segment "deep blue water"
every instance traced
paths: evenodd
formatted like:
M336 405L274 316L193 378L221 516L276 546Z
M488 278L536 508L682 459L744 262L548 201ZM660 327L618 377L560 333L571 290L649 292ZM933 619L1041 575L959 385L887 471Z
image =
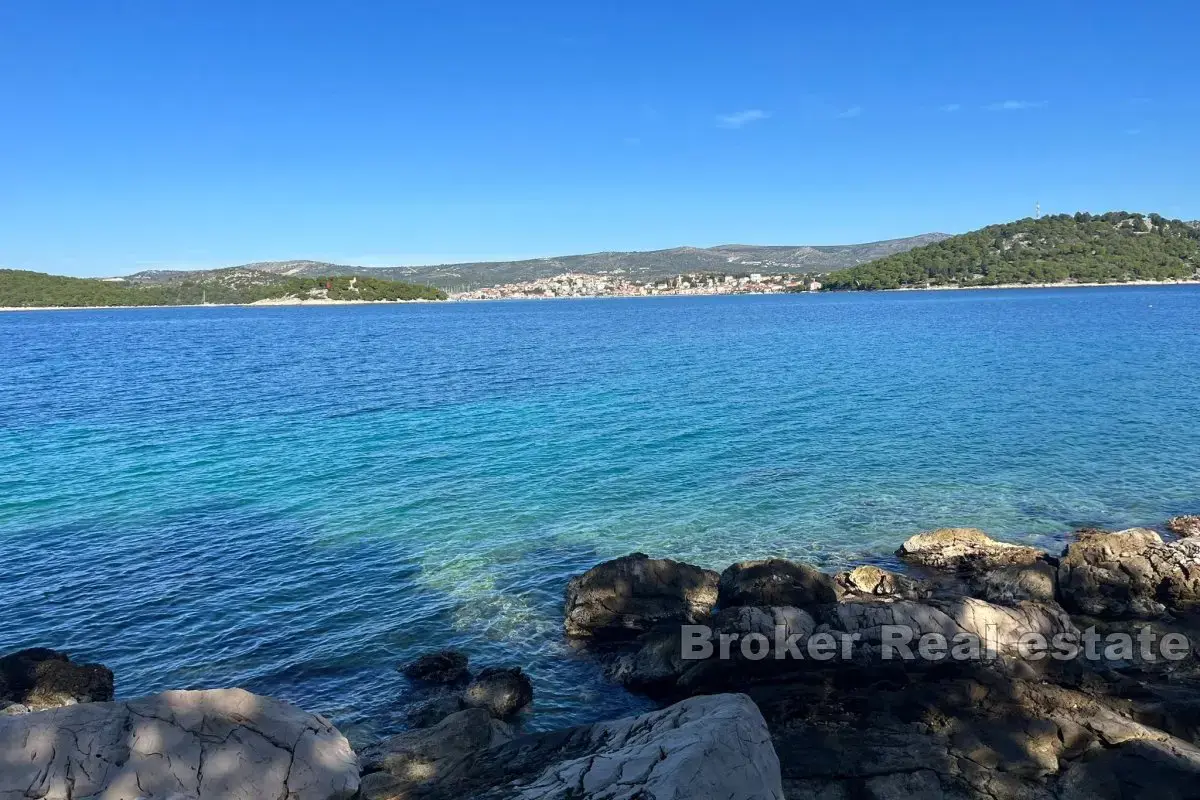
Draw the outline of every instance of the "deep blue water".
M567 578L602 559L638 550L720 568L737 559L779 554L835 567L859 559L883 560L911 532L943 525L975 525L1013 541L1053 542L1072 526L1151 523L1200 506L1200 287L1125 288L568 301L313 308L155 309L0 313L0 652L40 644L112 666L121 696L185 687L242 685L328 714L356 739L392 728L413 694L394 666L424 648L460 645L479 663L522 664L534 677L537 699L527 725L541 728L617 715L642 703L606 686L593 666L561 642L561 596Z

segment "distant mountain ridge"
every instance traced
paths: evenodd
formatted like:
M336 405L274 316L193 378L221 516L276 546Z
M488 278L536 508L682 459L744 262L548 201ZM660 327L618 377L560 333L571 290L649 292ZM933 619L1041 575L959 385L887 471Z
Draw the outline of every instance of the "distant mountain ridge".
M635 280L653 280L691 272L774 272L819 273L851 267L948 238L948 234L930 233L906 238L847 245L791 246L722 245L708 248L682 247L652 251L615 251L515 261L477 262L427 266L365 267L304 260L259 262L221 269L184 271L148 270L130 275L125 279L135 284L154 285L209 280L232 269L299 277L332 276L359 276L426 284L446 289L475 288L530 281L570 272L587 273L618 273Z
M358 268L310 260L293 260L289 261L255 262L229 267L195 270L145 270L126 277L123 279L138 284L154 284L177 283L221 278L234 272L251 273L262 273L281 276L311 277L356 274L345 270L354 270Z

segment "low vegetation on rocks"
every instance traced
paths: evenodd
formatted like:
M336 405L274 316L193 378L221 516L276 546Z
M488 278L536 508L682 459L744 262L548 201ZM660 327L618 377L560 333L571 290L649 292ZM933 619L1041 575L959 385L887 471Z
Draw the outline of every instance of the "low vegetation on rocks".
M82 664L71 661L67 654L44 648L31 648L0 657L0 713L12 714L41 710L78 703L109 701L114 697L114 677L112 671L100 664Z

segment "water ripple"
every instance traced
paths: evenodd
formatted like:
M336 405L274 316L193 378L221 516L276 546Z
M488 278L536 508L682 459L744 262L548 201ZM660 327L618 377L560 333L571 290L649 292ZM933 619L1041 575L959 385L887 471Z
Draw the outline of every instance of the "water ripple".
M592 663L569 650L559 634L565 580L602 559L638 549L718 568L741 558L782 554L834 568L861 561L889 564L897 542L916 530L948 524L975 524L1015 541L1053 543L1074 525L1133 525L1200 508L1200 312L1200 289L1172 288L721 298L310 309L164 309L0 315L0 540L6 570L0 590L0 651L35 645L59 647L114 667L121 696L182 687L241 685L327 713L357 740L395 729L416 693L393 667L426 647L460 646L478 663L520 663L533 674L538 696L527 726L544 728L622 714L645 704L608 688Z

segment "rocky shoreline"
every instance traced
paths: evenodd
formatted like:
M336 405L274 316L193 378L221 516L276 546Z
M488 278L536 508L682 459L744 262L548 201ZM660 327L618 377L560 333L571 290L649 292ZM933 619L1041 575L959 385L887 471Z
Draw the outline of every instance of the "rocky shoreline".
M410 730L355 752L329 721L278 701L233 689L175 692L115 703L112 672L46 649L0 657L0 797L79 798L287 798L293 800L504 798L544 799L839 798L1200 798L1200 615L1200 516L1172 518L1160 530L1076 531L1060 555L996 541L975 529L945 529L911 536L897 551L905 573L864 565L835 574L783 559L743 562L718 572L638 553L602 563L571 580L565 592L564 634L601 665L613 683L657 699L660 711L548 733L519 735L510 722L532 699L536 688L519 668L492 667L473 673L466 653L434 651L400 668L426 694L410 716Z

